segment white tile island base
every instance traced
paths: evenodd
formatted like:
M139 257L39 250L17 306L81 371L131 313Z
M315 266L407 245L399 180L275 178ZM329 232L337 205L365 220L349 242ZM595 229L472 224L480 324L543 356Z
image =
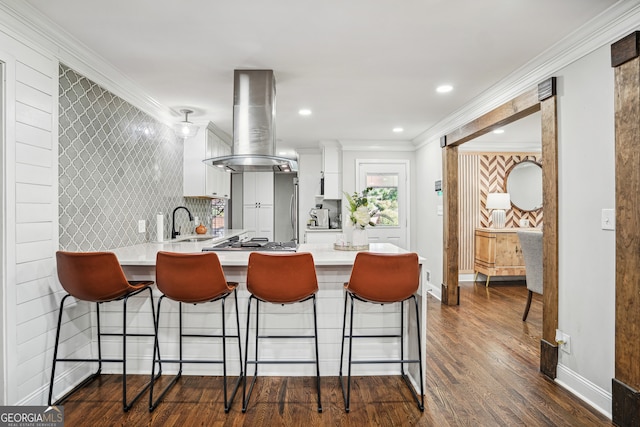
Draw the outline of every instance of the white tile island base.
M302 244L298 252L311 252L314 256L319 287L317 298L320 368L322 376L337 376L339 371L344 300L343 284L348 281L356 252L334 251L331 244ZM259 359L314 359L312 301L302 303L276 306L266 303L260 306L260 335L309 334L309 340L277 339L260 339ZM155 279L155 254L159 250L182 252L198 252L207 244L191 242L176 244L145 244L114 250L129 280ZM354 318L354 334L368 334L385 335L398 334L400 329L400 304L375 305L356 301L356 314ZM238 297L242 351L245 352L246 317L248 296L246 288L246 274L249 252L218 252L227 280L239 282ZM220 304L219 303L183 306L183 323L186 333L221 333ZM397 338L369 338L353 340L353 360L393 358L400 358L400 347ZM177 303L165 298L160 323L160 340L163 357L173 358L178 352L178 322ZM128 346L128 370L141 373L151 371L152 344L148 338L131 337ZM210 358L221 357L222 347L219 339L207 340L199 338L184 341L184 356L190 358ZM288 376L315 376L314 366L297 364L285 365L268 365L259 366L259 375ZM415 306L410 299L405 305L405 325L411 325L404 335L406 358L417 359L417 343L414 318ZM141 298L129 304L129 311L138 313L129 316L131 333L139 326L148 333L149 305ZM397 375L401 372L399 364L352 365L352 375ZM423 350L423 375L425 371L426 343L426 302L424 273L421 268L421 285L417 294L421 325L421 343ZM121 306L112 303L101 309L103 329L122 324ZM222 375L222 365L194 364L184 366L184 375ZM239 371L239 356L235 339L229 339L227 343L228 375L236 375ZM227 298L226 315L227 334L235 334L235 313L232 295ZM108 356L120 353L121 341L109 337L103 337L103 352ZM387 253L403 253L407 251L390 244L371 244L370 252ZM417 364L408 364L405 368L416 385L419 371ZM103 372L118 373L119 366L105 366ZM165 373L176 372L177 366L162 366ZM345 358L343 373L347 373L347 342L345 342ZM249 340L249 351L254 355L253 334ZM253 307L251 331L255 330L255 306ZM253 374L253 367L249 365L249 373ZM275 272L273 281L279 280ZM158 292L153 296L156 304Z

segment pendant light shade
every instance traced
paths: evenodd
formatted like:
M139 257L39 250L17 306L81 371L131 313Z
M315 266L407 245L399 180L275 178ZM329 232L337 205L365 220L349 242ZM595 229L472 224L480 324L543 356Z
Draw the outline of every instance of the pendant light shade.
M178 137L184 139L196 136L198 132L199 127L188 120L188 115L194 112L188 109L183 109L179 111L185 115L184 121L179 122L173 126L174 131Z

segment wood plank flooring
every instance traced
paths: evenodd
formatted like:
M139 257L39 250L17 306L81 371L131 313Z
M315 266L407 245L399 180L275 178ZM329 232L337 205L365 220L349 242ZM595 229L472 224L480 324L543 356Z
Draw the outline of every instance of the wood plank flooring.
M121 375L105 375L79 392L64 404L66 426L197 426L510 426L515 425L538 426L593 426L612 425L609 420L538 372L542 306L540 296L534 297L527 322L520 321L526 300L526 289L523 282L493 282L488 290L480 283L461 283L461 306L442 306L435 298L429 297L428 306L427 361L425 407L424 413L420 412L400 377L356 377L352 386L351 413L345 414L338 377L322 377L323 414L316 411L315 377L259 377L246 414L241 413L241 396L237 395L230 413L224 414L220 377L183 377L153 413L148 413L148 393L126 414L121 407ZM149 378L141 376L131 376L130 392Z

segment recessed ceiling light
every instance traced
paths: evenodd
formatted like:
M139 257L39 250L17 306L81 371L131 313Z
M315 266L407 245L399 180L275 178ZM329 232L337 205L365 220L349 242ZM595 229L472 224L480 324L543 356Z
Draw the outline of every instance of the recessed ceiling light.
M279 155L283 156L287 155L287 152L285 151L281 151L280 150Z
M400 133L404 131L405 130L401 127L395 127L394 129L393 127L393 132L398 133Z
M300 109L299 111L299 115L304 116L308 116L312 114L311 110L309 109Z
M504 129L497 129L492 132L495 134L503 134L505 132Z
M445 93L449 92L453 90L453 86L449 85L441 85L436 88L436 91L439 93Z

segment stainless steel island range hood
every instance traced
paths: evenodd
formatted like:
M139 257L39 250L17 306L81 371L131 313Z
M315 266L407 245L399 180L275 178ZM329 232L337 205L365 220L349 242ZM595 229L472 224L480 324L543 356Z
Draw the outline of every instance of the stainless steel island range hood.
M203 160L206 165L223 168L228 172L235 173L260 171L297 172L298 168L297 161L292 159L275 156L275 78L272 70L234 70L233 134L233 146L232 155L212 158Z

